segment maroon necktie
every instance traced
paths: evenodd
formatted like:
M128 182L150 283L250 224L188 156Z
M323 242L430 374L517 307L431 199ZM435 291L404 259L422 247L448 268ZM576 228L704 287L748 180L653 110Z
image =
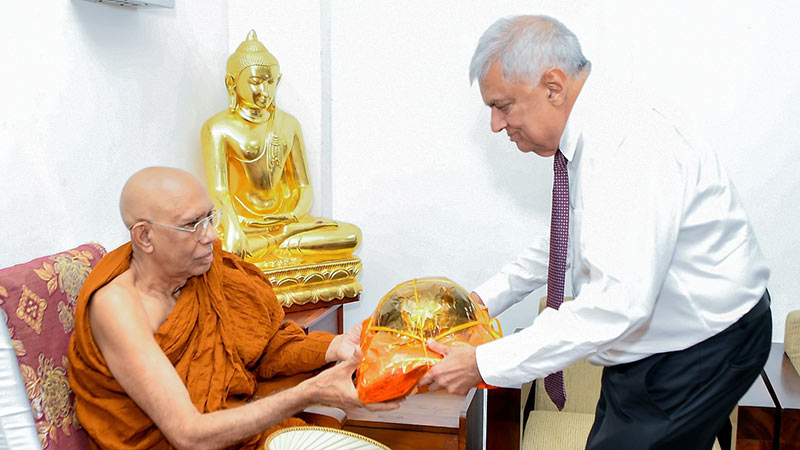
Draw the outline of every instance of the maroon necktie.
M558 150L554 157L554 180L552 198L551 227L547 288L547 307L558 309L563 302L569 222L569 185L567 169L567 161L563 154ZM545 377L544 384L546 392L559 411L563 409L566 399L563 376L563 372L559 371Z

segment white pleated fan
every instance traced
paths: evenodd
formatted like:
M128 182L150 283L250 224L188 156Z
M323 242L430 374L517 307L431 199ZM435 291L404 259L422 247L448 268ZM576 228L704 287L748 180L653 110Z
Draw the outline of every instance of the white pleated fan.
M314 426L301 426L299 427L291 427L279 430L272 434L268 439L265 445L265 450L390 450L389 448L373 440L357 434L341 430Z

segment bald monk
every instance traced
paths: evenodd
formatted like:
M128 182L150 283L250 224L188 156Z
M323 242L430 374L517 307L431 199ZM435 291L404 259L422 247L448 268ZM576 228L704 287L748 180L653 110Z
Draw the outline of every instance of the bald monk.
M282 323L284 314L262 271L220 248L214 226L220 218L204 186L189 173L173 168L153 167L135 173L124 186L120 202L121 215L132 240L104 257L88 277L78 300L74 332L70 346L70 382L75 393L77 417L90 436L94 448L123 449L178 449L260 448L273 427L303 423L297 419L284 420L308 406L320 403L342 408L361 407L351 378L360 358L358 327L338 336L315 332L306 335L294 322ZM315 370L334 360L342 362L295 386L266 397L253 399L259 380ZM396 403L365 406L374 410L396 408Z

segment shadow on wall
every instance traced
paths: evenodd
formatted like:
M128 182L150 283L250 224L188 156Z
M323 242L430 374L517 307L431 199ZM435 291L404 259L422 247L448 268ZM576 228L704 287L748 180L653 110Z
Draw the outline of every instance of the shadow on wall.
M491 130L487 110L475 115L471 128L470 138L480 150L480 155L485 161L485 176L491 179L491 184L495 191L513 200L514 204L523 212L537 217L546 218L549 224L552 178L552 158L543 158L533 153L521 153L514 144L508 140L505 132L493 133Z

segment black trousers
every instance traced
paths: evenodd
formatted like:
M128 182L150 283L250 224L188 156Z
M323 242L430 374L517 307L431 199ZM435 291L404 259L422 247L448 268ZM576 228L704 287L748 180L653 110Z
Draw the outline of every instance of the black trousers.
M735 323L717 335L684 350L653 355L640 361L603 368L602 386L594 423L587 442L586 450L644 450L648 449L711 450L716 435L726 421L733 408L759 375L767 359L771 343L772 322L769 295L767 291L754 308Z

